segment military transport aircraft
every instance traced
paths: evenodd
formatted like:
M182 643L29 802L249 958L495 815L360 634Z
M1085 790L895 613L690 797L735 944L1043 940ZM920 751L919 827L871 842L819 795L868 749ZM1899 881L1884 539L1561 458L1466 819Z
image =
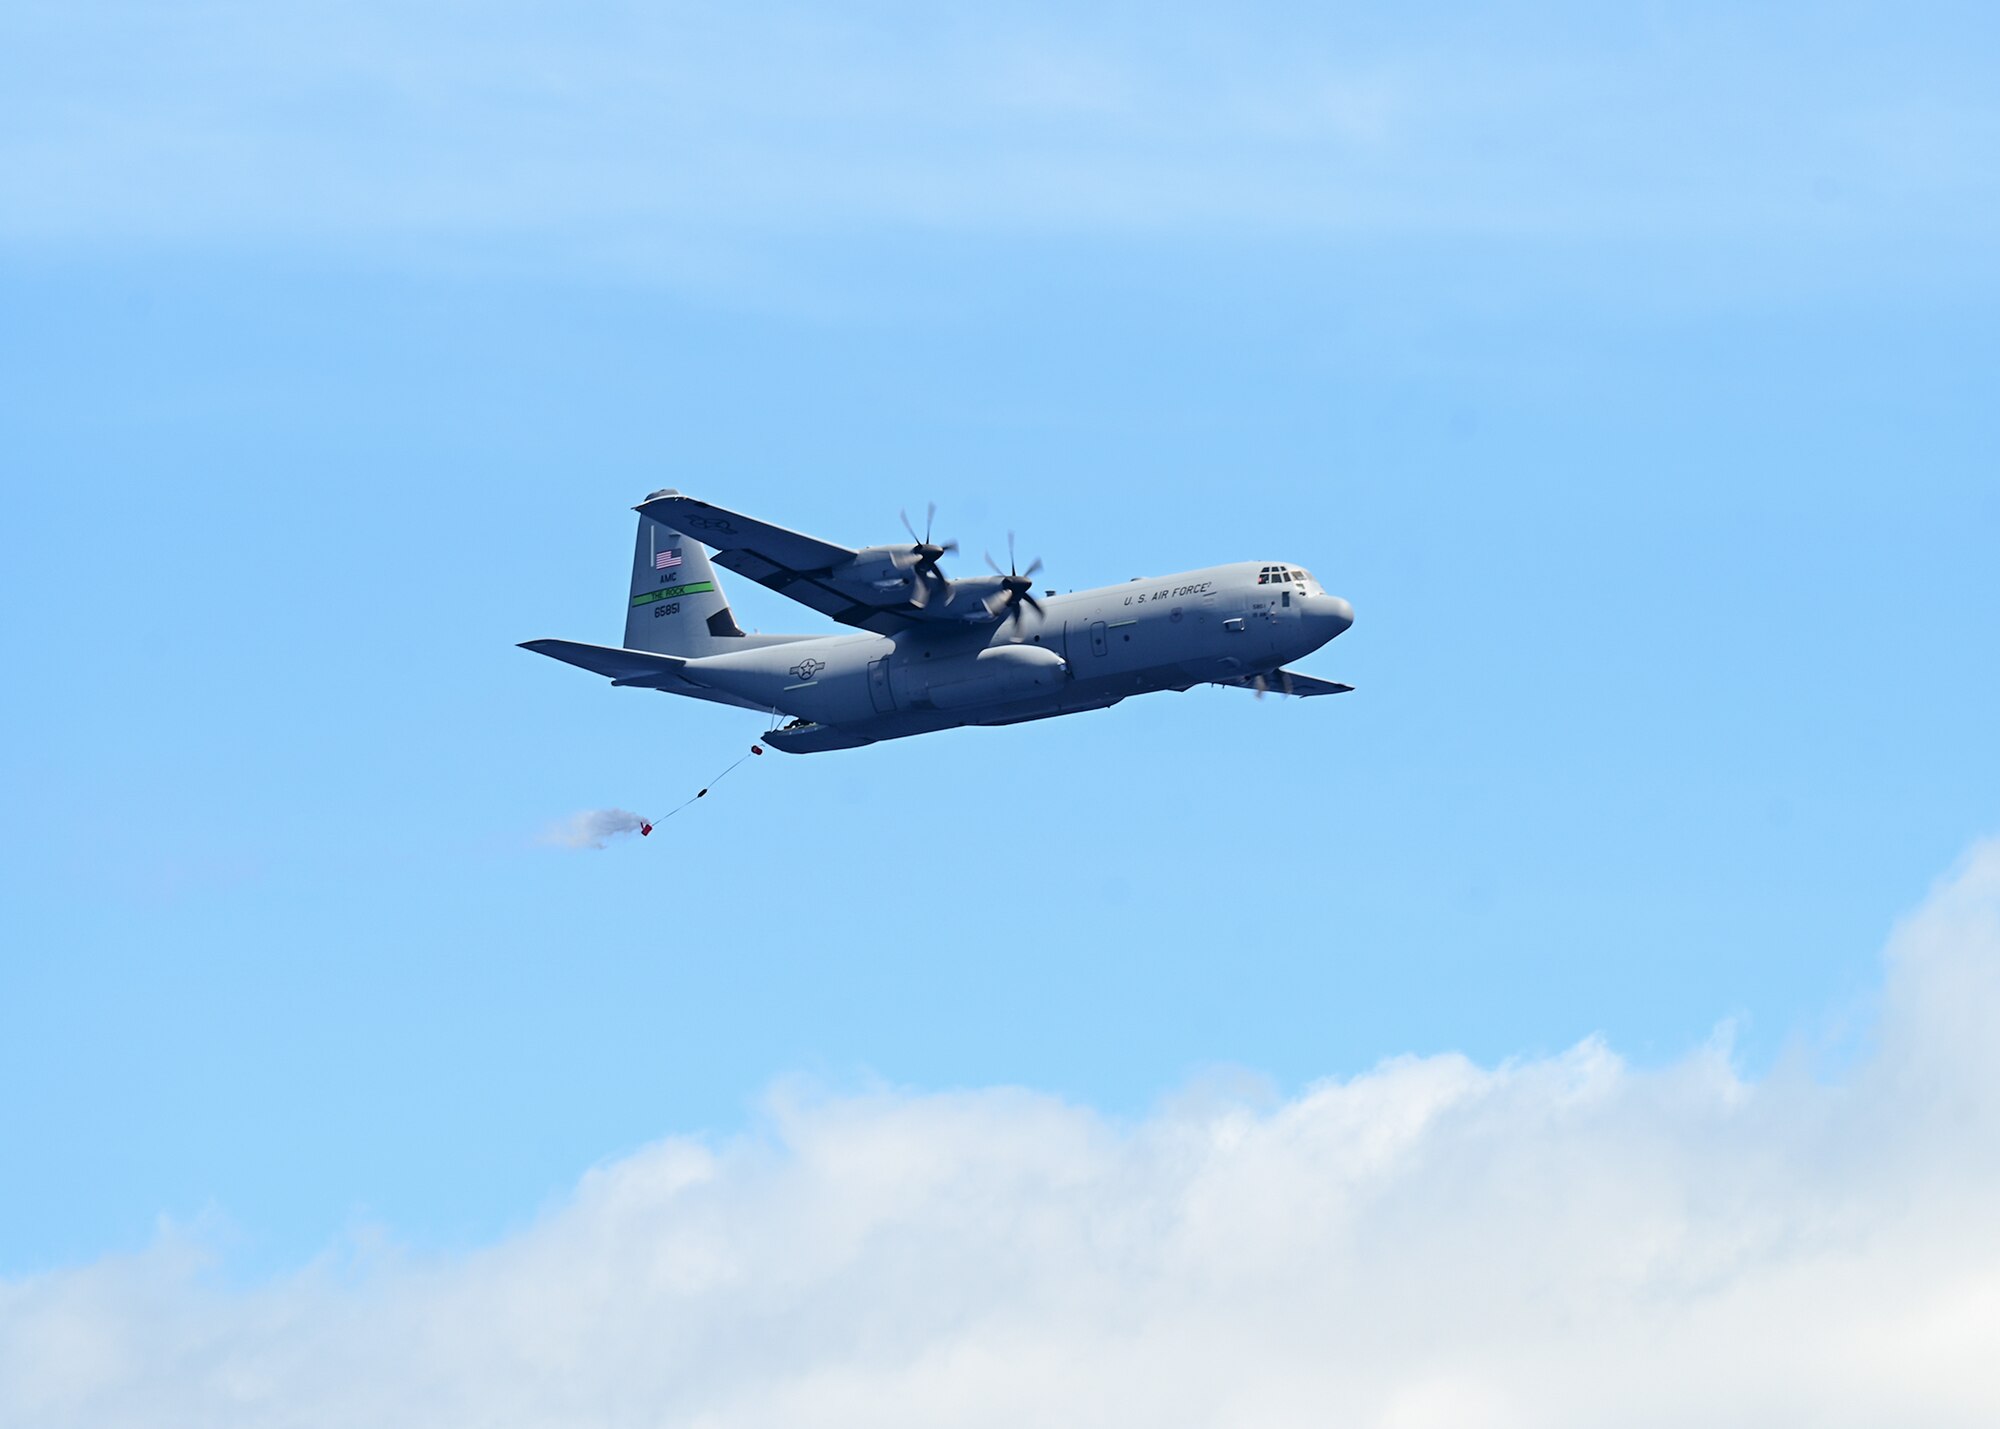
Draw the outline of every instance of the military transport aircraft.
M773 748L799 753L848 748L957 726L1002 725L1108 707L1131 695L1211 683L1306 696L1346 692L1352 687L1287 670L1283 663L1317 649L1352 626L1353 609L1298 566L1280 562L1239 562L1060 595L1032 589L1040 560L1015 570L1010 536L1008 570L986 557L994 575L950 580L937 563L958 546L919 537L905 513L911 543L848 549L666 489L642 502L622 648L553 639L526 641L522 647L611 678L613 685L658 690L792 717L764 737ZM856 629L854 633L822 636L745 634L732 614L703 546L714 548L716 563Z

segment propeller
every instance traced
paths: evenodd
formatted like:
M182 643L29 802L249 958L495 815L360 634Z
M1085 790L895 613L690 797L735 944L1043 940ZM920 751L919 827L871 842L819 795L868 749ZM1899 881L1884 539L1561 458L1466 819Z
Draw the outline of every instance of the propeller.
M1255 698L1261 701L1271 687L1269 677L1260 673L1253 680ZM1281 683L1281 692L1287 696L1293 695L1293 682L1289 672L1281 669L1275 672Z
M902 522L915 543L910 553L918 558L913 571L918 580L934 579L942 581L943 577L937 563L940 556L957 552L960 547L955 540L947 540L941 544L932 544L931 532L937 507L934 501L927 504L926 525L923 534L920 538L906 511L899 511Z
M1032 594L1032 576L1042 568L1043 562L1038 556L1025 571L1018 571L1015 553L1015 535L1011 530L1008 534L1009 568L1003 572L990 553L985 553L986 563L1001 580L1003 599L997 610L989 603L989 613L1011 619L1018 625L1023 607L1032 608L1038 615L1042 613L1042 605Z

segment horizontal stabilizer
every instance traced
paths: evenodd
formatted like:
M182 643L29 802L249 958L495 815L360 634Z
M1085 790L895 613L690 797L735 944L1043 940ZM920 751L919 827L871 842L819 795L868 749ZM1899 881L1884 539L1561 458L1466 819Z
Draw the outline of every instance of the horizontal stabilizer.
M615 685L659 688L683 683L682 672L688 664L687 658L617 647L610 647L558 639L541 639L521 643L520 647L611 678Z
M1305 697L1352 692L1354 687L1348 684L1321 679L1290 670L1281 669L1265 674L1243 676L1214 683L1235 687Z

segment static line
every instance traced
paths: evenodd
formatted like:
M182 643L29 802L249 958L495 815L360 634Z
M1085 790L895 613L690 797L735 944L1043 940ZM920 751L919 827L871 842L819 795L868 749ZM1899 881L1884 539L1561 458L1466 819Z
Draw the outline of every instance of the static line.
M691 796L654 822L654 828L667 821L697 800L705 796L718 783L740 765L753 756L761 756L764 751L760 745L753 744L745 755L739 757L711 780L709 784L699 789L695 795Z

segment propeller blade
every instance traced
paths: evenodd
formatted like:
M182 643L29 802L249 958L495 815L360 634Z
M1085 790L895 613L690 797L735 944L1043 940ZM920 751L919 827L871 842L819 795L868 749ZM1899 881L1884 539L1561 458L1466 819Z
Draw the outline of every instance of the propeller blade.
M935 501L929 501L927 505L926 523L923 541L925 545L930 544L931 533L937 508Z
M989 615L1003 615L1018 624L1022 617L1023 606L1033 609L1038 615L1042 613L1042 605L1031 593L1031 577L1042 569L1043 563L1039 557L1033 560L1025 571L1019 570L1015 534L1011 530L1008 534L1008 566L1003 570L989 550L983 553L987 565L1000 580L1002 589L998 599L1004 603L996 604L996 598L990 596L985 603Z
M947 539L939 548L941 554L954 554L958 552L960 548L958 542L954 539Z
M1024 618L1024 610L1032 608L1038 616L1043 613L1041 603L1025 591L1017 589L1013 589L1007 592L1006 605L1006 617L1017 629Z
M914 542L919 541L917 533L905 509L899 509L899 515L900 519Z

